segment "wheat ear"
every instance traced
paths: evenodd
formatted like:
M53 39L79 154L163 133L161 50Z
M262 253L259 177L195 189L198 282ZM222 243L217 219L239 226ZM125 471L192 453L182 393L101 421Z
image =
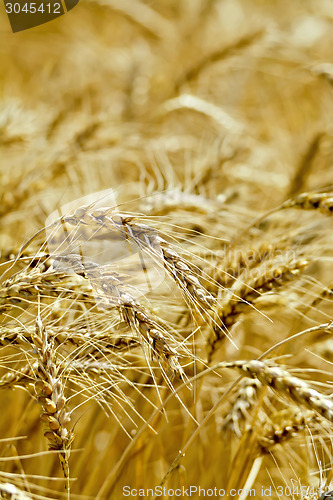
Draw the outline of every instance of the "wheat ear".
M292 199L288 200L282 204L281 208L284 209L289 208L293 208L305 210L318 210L323 213L328 214L333 214L333 193L325 193L311 192L307 192L299 195Z
M327 396L312 388L303 380L297 377L293 376L286 370L277 365L273 365L259 360L252 360L250 361L239 361L222 363L221 366L232 368L237 368L245 376L257 379L264 385L276 390L280 395L286 395L295 402L304 406L313 411L318 413L333 424L333 401Z
M136 299L131 295L129 286L124 285L116 273L112 273L104 268L104 267L86 259L82 263L82 259L80 255L71 254L65 257L61 257L61 261L65 259L77 273L89 279L96 293L102 307L108 308L113 307L117 308L127 324L133 332L139 335L139 339L143 339L146 345L150 347L153 353L167 368L173 375L177 375L182 379L186 378L184 372L178 360L177 352L170 345L165 336L164 330L156 320L152 319L151 315L147 309L140 305Z
M214 298L199 281L192 269L191 264L174 249L173 246L162 237L157 230L148 225L137 222L135 216L117 213L115 214L113 208L99 208L92 211L90 206L82 206L69 216L63 217L64 222L68 223L74 226L86 225L96 229L103 228L109 232L116 231L126 239L132 240L144 252L154 259L156 263L162 266L181 289L188 301L197 307L199 306L201 312L208 309L211 310L212 306L215 302Z
M44 272L38 268L34 268L29 271L25 270L18 273L9 279L2 283L0 290L0 313L18 304L26 303L37 299L39 295L56 297L60 295L66 297L80 298L83 300L94 303L91 294L91 287L87 287L84 282L75 276L56 272L50 268Z
M236 436L241 437L244 424L249 418L249 412L254 405L257 398L258 392L262 385L258 379L245 379L240 382L237 391L234 396L231 407L223 420L221 428L222 432L228 431L229 430L233 432Z
M315 412L308 410L301 411L296 406L295 408L281 411L274 415L274 421L269 423L264 426L263 431L258 437L259 454L265 454L271 451L274 446L281 444L297 436L301 432L305 430L308 426L313 425L319 422L318 416Z
M288 282L296 278L300 273L310 262L305 259L298 259L283 263L280 265L277 263L268 267L264 266L263 269L254 269L253 273L250 272L248 276L244 276L244 282L241 276L227 292L226 296L218 305L216 311L217 315L217 319L214 323L208 338L207 348L209 360L218 347L218 345L225 336L226 331L235 323L239 315L261 295L283 285Z
M35 374L35 390L37 399L43 409L41 416L42 422L46 425L47 429L44 435L48 440L50 450L57 450L65 478L69 480L69 466L68 462L72 443L74 436L69 427L71 420L71 414L67 407L66 400L64 393L64 384L56 357L52 340L48 339L47 331L39 316L36 321L36 327L35 334L32 338L37 352L38 360L38 367ZM67 486L69 489L69 482Z
M327 192L328 193L316 192L305 192L287 200L280 205L268 211L257 218L238 235L233 241L231 246L233 247L249 232L252 228L256 227L269 216L278 212L281 210L291 208L305 210L317 210L327 215L331 215L333 212L333 193Z
M282 241L271 243L264 241L257 245L244 250L240 249L227 249L225 253L219 258L213 260L209 267L205 268L205 273L215 281L209 283L208 287L211 292L217 292L220 286L228 288L232 285L237 278L241 275L244 270L248 271L265 261L275 256L285 246L285 242Z

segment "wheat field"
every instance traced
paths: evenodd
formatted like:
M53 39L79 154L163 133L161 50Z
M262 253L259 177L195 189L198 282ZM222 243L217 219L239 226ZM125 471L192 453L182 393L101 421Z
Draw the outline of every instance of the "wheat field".
M12 34L4 8L0 7L0 412L0 498L19 499L203 498L323 500L333 498L333 369L333 225L333 3L329 0L83 0L68 14L39 27Z

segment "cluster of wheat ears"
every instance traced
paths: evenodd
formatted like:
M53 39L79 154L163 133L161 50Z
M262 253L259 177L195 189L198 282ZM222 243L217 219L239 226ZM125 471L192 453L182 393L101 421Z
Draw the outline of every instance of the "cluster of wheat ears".
M333 12L330 0L263 1L259 0L83 0L69 14L33 30L12 34L4 15L0 21L0 156L0 498L18 499L122 499L125 486L147 498L158 497L157 486L165 487L164 498L174 498L171 491L192 486L236 492L233 498L325 499L333 488L333 339L333 225L333 85Z

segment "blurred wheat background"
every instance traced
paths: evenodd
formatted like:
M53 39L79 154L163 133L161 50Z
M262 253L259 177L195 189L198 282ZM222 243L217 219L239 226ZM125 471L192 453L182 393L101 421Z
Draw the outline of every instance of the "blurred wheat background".
M266 498L261 487L271 488L271 498L322 499L324 489L333 490L332 307L333 117L333 3L329 0L118 0L82 1L68 14L36 28L12 35L3 4L0 8L0 256L0 497L20 499L97 499L123 498L123 487L148 489L160 485L173 489L194 485L225 490L255 488L257 499ZM151 289L143 291L129 253L125 260L126 272L115 265L111 254L117 240L149 258L157 281ZM55 214L50 234L42 230L50 214ZM110 205L100 192L111 193L119 208ZM101 258L96 241L112 249ZM64 213L63 206L81 198L85 200Z

